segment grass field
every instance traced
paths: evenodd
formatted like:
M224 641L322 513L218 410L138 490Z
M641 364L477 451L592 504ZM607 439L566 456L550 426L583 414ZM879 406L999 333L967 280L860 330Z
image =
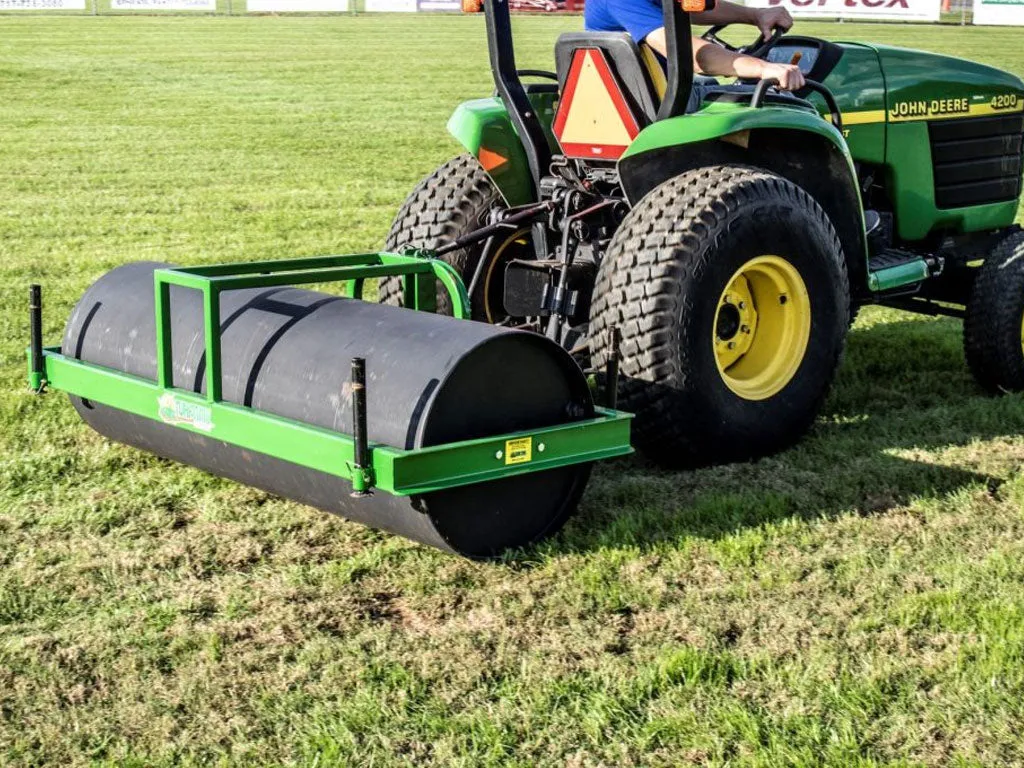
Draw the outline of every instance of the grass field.
M983 397L965 371L958 323L866 310L852 334L836 387L814 432L797 449L764 461L684 473L661 473L635 459L602 466L565 533L524 556L498 564L472 564L104 441L81 425L64 397L32 398L23 390L26 285L38 280L46 285L48 339L55 344L76 297L102 272L127 260L156 258L185 263L357 251L379 247L395 209L417 179L458 150L443 129L454 104L490 90L480 18L20 18L0 17L0 754L1 765L360 765L743 766L1024 765L1024 400ZM803 24L806 33L896 43L961 55L1024 73L1018 30ZM553 37L578 19L518 19L523 65L548 66Z

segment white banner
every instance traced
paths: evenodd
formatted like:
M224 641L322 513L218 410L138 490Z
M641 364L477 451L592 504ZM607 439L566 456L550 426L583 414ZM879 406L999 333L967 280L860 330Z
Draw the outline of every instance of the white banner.
M0 11L19 10L86 10L85 0L0 0Z
M1024 0L975 0L973 11L973 23L981 25L1024 25Z
M198 11L213 12L217 11L216 0L111 0L111 9L118 10L144 10L157 11L161 10L174 11Z
M938 21L940 17L940 0L748 0L748 5L755 7L785 7L795 18L817 18L876 19L902 21Z
M366 12L413 12L417 11L417 5L416 0L364 0L364 7Z
M348 0L247 0L247 11L260 13L317 12L343 12L348 10L349 6Z

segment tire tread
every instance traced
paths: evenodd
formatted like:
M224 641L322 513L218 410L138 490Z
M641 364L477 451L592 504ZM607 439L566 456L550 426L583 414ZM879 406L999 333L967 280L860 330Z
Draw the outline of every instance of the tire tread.
M690 363L696 339L688 337L688 328L678 319L692 309L693 291L689 287L698 282L718 253L718 246L737 217L767 199L808 212L829 240L829 250L835 258L839 294L849 299L849 284L842 248L829 218L808 193L788 180L754 167L738 165L709 166L681 174L658 186L636 205L616 232L599 271L591 311L591 352L598 369L605 364L611 326L618 326L621 334L620 406L635 413L633 435L638 446L658 455L675 454L665 463L694 465L750 458L747 452L731 445L709 444L708 436L694 432L678 392L690 388L691 378L700 375ZM753 453L757 455L787 447L806 431L826 396L844 347L840 342L816 400L807 411L810 416ZM850 310L843 308L843 339ZM672 382L672 388L648 386L652 383Z
M406 199L396 215L383 247L389 252L398 252L408 247L435 249L482 225L490 209L500 201L500 195L478 161L471 154L462 154L445 163L421 181ZM379 302L402 307L402 279L397 278L383 278L379 284ZM470 255L467 249L460 249L441 257L463 275L469 266ZM451 302L444 289L438 288L438 312L451 315Z

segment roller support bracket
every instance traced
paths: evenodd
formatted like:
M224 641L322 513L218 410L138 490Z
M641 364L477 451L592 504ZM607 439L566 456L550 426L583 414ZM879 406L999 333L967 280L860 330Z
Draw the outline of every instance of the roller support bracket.
M365 359L357 357L351 360L351 378L350 383L353 420L353 429L354 457L351 480L353 488L352 497L363 498L372 495L373 475L368 436L366 405L366 380Z
M29 372L28 376L29 388L35 394L43 394L46 387L45 364L42 340L42 312L41 285L34 284L29 287L30 345L28 352Z

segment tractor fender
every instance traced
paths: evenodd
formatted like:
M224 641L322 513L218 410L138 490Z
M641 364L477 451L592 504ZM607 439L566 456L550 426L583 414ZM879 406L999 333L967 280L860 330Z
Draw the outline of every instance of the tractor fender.
M534 186L525 152L505 107L498 96L464 102L457 107L447 124L448 130L479 162L509 206L522 205L536 200ZM553 117L556 94L549 91L535 91L528 94L553 148L554 140L550 133L550 125Z
M759 167L788 179L810 193L830 218L842 244L854 299L869 296L867 263L868 255L861 198L854 163L841 133L829 122L811 111L767 106L759 109L742 107L719 111L713 110L664 120L648 126L637 136L620 159L618 166L620 182L632 206L661 183L686 171L705 166L737 163Z

